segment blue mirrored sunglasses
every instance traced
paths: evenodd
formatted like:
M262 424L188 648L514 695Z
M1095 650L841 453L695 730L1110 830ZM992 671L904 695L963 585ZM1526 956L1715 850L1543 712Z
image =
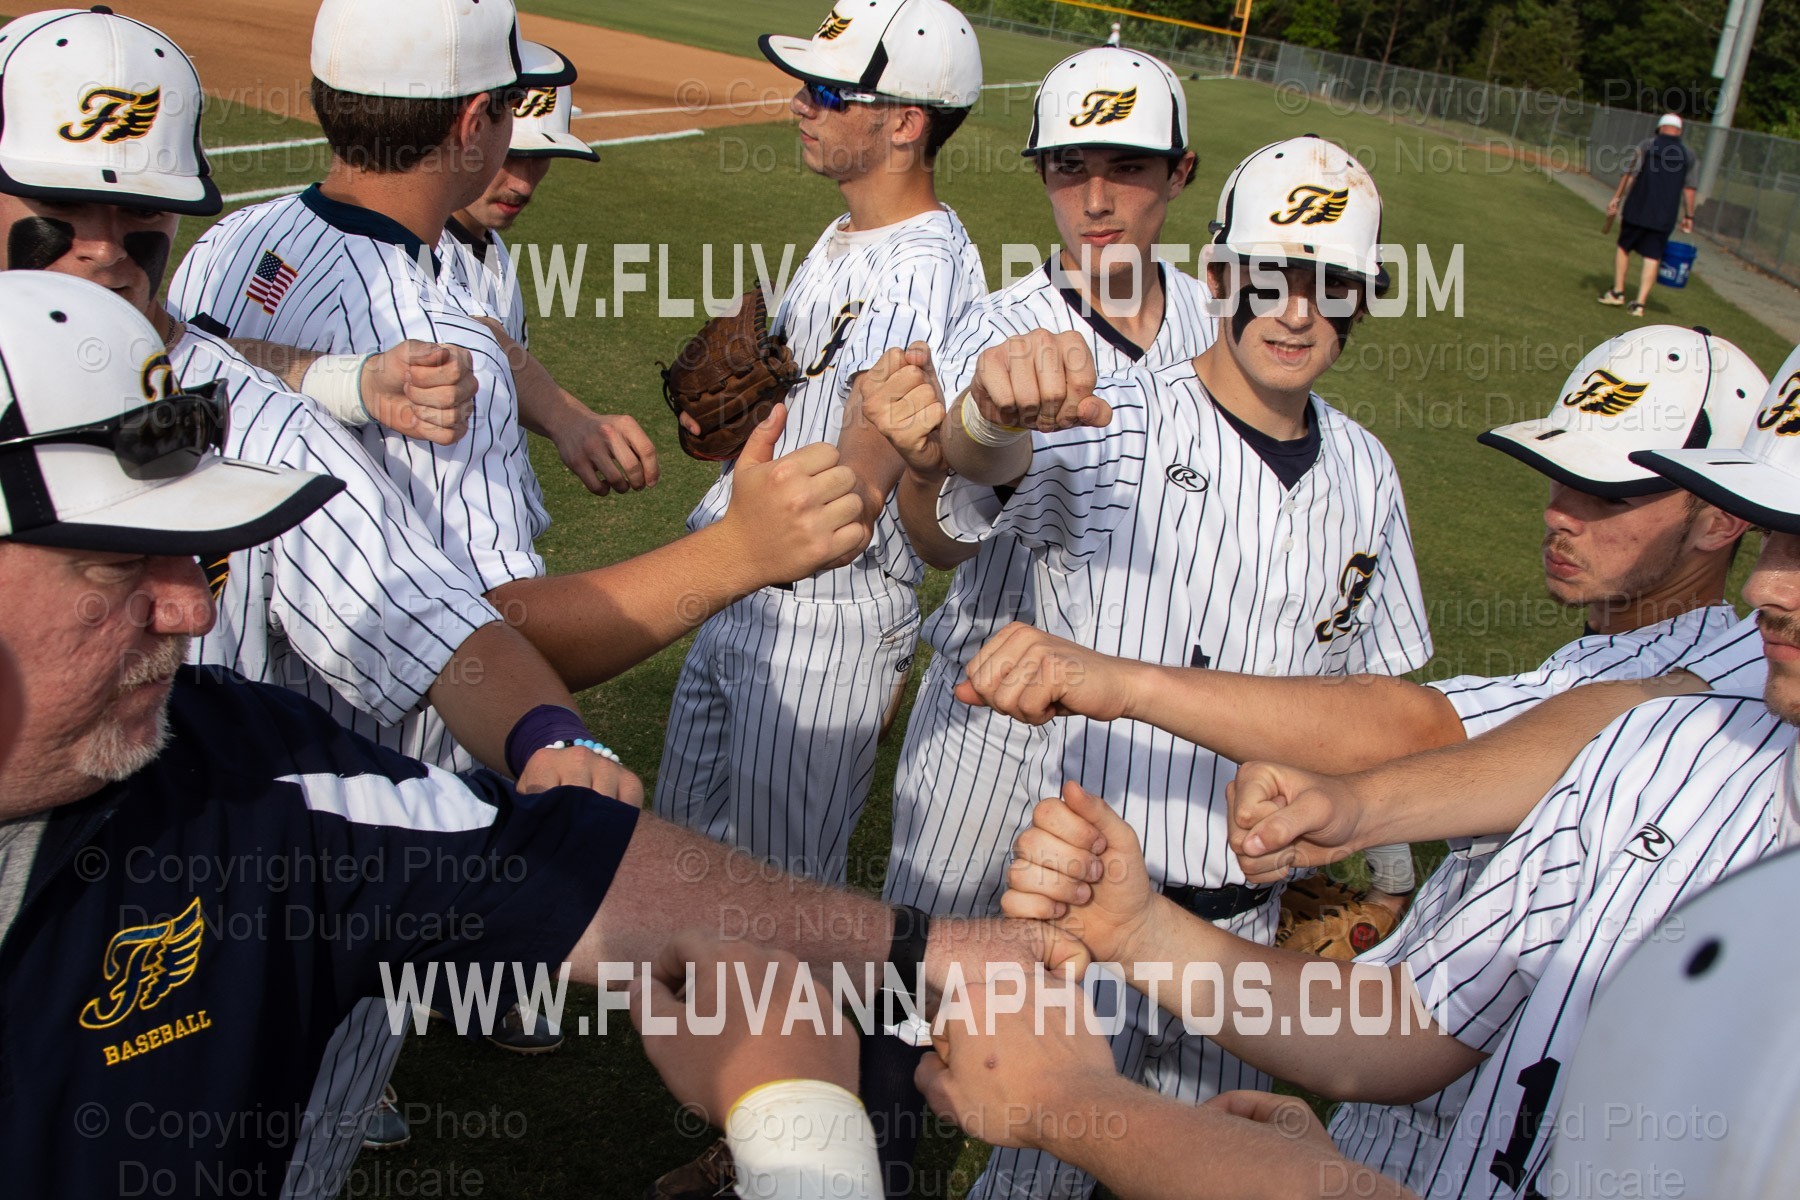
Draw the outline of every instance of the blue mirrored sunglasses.
M881 102L877 94L845 88L837 85L809 82L804 85L810 102L817 107L830 111L842 111L851 104L875 104Z

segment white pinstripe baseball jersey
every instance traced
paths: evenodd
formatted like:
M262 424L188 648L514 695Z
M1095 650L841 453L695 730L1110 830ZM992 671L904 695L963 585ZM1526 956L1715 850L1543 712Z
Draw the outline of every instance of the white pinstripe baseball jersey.
M1718 637L1700 646L1674 663L1671 668L1686 670L1705 681L1715 691L1746 695L1762 693L1767 677L1767 668L1760 631L1754 613L1733 625Z
M518 264L497 231L483 230L481 244L469 241L453 219L438 244L439 258L445 264L446 284L464 290L476 308L498 320L514 340L529 347L529 329L526 307L518 274Z
M1288 488L1249 440L1256 436L1212 401L1187 360L1153 371L1139 366L1098 390L1115 410L1109 427L1036 439L1034 464L1009 500L953 476L939 498L943 531L966 541L1005 533L1034 548L1034 585L1039 627L1104 653L1158 663L1270 675L1401 673L1425 664L1432 653L1403 498L1392 460L1373 436L1314 395L1308 422L1312 463ZM1236 771L1229 761L1144 723L1060 719L1060 750L1044 763L1039 795L1054 795L1068 778L1114 804L1143 838L1147 866L1158 882L1213 887L1244 881L1226 838L1225 785Z
M339 723L391 749L451 770L475 766L425 700L428 690L461 643L477 629L501 618L475 583L436 549L418 516L352 436L307 400L247 363L223 341L190 329L170 354L177 378L189 384L221 378L231 390L228 456L322 473L344 480L347 487L313 515L280 537L205 565L216 599L216 625L190 647L191 662L229 667L247 677L297 690L328 709Z
M1024 789L1024 767L1049 732L953 700L952 689L980 645L1011 620L1032 621L1030 548L1005 535L984 539L974 557L957 567L944 603L925 620L921 635L935 650L912 709L895 784L895 807L887 897L937 913L989 911L998 898L977 880L951 881L912 866L910 854L932 850L917 840L947 796L966 802L970 809L954 839L963 859L984 857L971 854L973 841L995 842L1012 837L1017 817L1040 798ZM1167 263L1158 262L1165 296L1163 321L1148 349L1131 344L1098 310L1086 309L1079 295L1052 278L1049 262L1011 287L986 297L953 339L939 378L947 396L957 396L973 375L979 352L1005 338L1040 329L1083 334L1101 375L1117 374L1139 361L1157 367L1193 358L1214 341L1217 320L1207 312L1204 284Z
M1489 1058L1431 1102L1415 1105L1396 1139L1387 1127L1359 1128L1353 1112L1334 1119L1333 1133L1346 1153L1402 1180L1425 1197L1509 1197L1527 1195L1562 1119L1582 1119L1594 1130L1602 1114L1562 1114L1560 1070L1578 1042L1595 993L1635 945L1652 936L1669 911L1719 879L1777 849L1780 837L1781 779L1796 741L1759 698L1712 694L1657 700L1638 706L1603 731L1486 866L1463 900L1447 913L1427 895L1408 915L1385 957L1404 964L1441 1027Z
M853 378L873 365L887 349L923 339L938 357L966 312L987 290L979 252L954 212L945 207L878 229L846 232L847 214L827 227L796 271L774 317L772 326L785 336L803 377L787 397L788 418L775 450L777 456L816 442L837 443ZM826 601L861 601L891 589L889 584L868 578L872 571L914 587L923 576L923 566L906 540L891 497L867 552L850 565L795 584L794 594ZM697 530L721 519L729 503L733 482L730 463L688 518L688 529Z
M431 254L402 226L382 214L325 198L316 186L303 193L243 209L224 218L197 241L170 282L170 308L178 317L219 336L256 338L331 353L366 353L390 347L409 337L466 347L472 353L478 389L472 428L463 439L448 448L404 437L371 424L358 431L362 442L421 516L440 550L489 590L515 579L541 575L544 566L531 544L549 523L528 482L531 469L518 423L516 395L510 371L490 332L471 319L463 289L438 285ZM288 280L275 296L267 286L251 290L269 262L281 263Z
M1643 679L1662 674L1723 636L1740 621L1733 606L1723 604L1694 609L1664 621L1615 635L1588 634L1567 643L1532 671L1502 677L1461 676L1427 684L1443 693L1454 707L1468 737L1473 738L1510 720L1546 699L1579 685L1606 680Z

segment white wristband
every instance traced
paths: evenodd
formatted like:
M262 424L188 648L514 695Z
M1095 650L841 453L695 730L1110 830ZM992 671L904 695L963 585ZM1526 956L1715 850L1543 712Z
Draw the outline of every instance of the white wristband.
M821 1080L787 1079L757 1087L738 1099L726 1120L725 1129L736 1174L736 1191L741 1200L883 1200L881 1176L873 1127L858 1097L843 1088Z
M373 418L362 401L361 382L364 366L370 355L322 355L308 367L303 377L301 391L316 401L342 424L356 426L368 424Z
M969 389L965 389L958 399L963 429L973 441L990 448L998 448L1016 442L1028 432L1024 427L1004 426L988 420L973 399Z

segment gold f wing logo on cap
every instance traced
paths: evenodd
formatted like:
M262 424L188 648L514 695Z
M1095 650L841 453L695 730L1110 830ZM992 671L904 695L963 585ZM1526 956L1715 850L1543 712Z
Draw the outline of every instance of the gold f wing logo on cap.
M1278 225L1331 223L1339 219L1347 208L1349 188L1333 190L1317 185L1301 185L1292 190L1287 197L1289 206L1285 211L1270 214L1271 221Z
M174 380L171 362L166 353L157 353L146 360L140 370L140 386L146 400L152 403L168 399L172 393Z
M534 88L529 90L514 108L514 117L522 119L538 118L550 115L555 109L557 98L556 88Z
M1765 430L1772 429L1777 436L1792 436L1800 433L1800 371L1795 371L1782 385L1778 394L1779 400L1759 414L1756 420L1757 428Z
M834 40L843 34L852 23L853 18L841 17L833 10L826 17L816 32L815 36L818 40L829 41Z
M1069 120L1070 126L1079 128L1091 125L1103 125L1127 118L1134 109L1138 90L1134 87L1123 91L1097 90L1091 91L1084 97L1082 110Z
M1565 407L1576 407L1579 411L1607 416L1617 416L1636 404L1647 393L1648 383L1627 382L1603 369L1594 369L1587 377L1580 388L1564 396L1561 402Z
M97 87L86 92L81 101L82 123L70 122L58 128L59 137L72 142L86 142L98 136L102 142L110 143L141 137L149 133L160 110L160 87L143 94L119 88Z

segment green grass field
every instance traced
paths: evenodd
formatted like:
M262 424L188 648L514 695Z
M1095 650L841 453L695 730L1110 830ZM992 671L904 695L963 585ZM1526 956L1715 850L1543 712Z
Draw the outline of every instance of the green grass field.
M1197 251L1225 176L1244 154L1269 141L1311 130L1342 142L1373 170L1387 200L1386 239L1428 248L1439 272L1462 247L1462 311L1365 322L1320 391L1379 435L1397 460L1409 503L1438 655L1425 675L1520 671L1580 631L1580 618L1545 599L1536 558L1545 490L1541 478L1473 441L1480 429L1545 412L1583 351L1628 326L1620 311L1596 306L1612 256L1590 207L1542 173L1380 117L1282 112L1271 89L1228 80L1188 84L1199 174L1172 210L1164 241ZM599 166L561 161L511 236L531 298L530 246L586 247L586 268L574 317L533 315L533 348L561 381L599 410L634 414L663 450L664 480L649 493L595 500L538 444L536 461L556 524L540 545L555 572L609 564L674 539L714 471L679 456L654 364L669 357L700 319L657 316L658 277L671 297L701 296L701 246L763 245L773 263L792 244L796 263L840 205L835 189L799 168L793 133L777 124L718 131L682 141L606 148ZM574 1040L551 1058L528 1062L445 1034L411 1041L395 1082L417 1118L411 1147L360 1162L348 1195L454 1194L520 1197L635 1197L656 1174L704 1148L708 1137L684 1124L630 1034ZM1029 90L992 92L943 155L939 190L983 245L991 283L999 284L1002 243L1031 243L1039 261L1055 237L1040 184L1016 153L1029 125ZM752 56L759 31L810 32L821 14L820 0L759 0L728 6L693 0L644 5L576 0L525 0L524 9ZM593 726L651 783L684 643L581 699ZM1650 319L1712 328L1772 371L1789 347L1699 282L1653 296ZM312 179L323 169L323 153L305 149L217 159L226 193ZM876 886L884 857L896 735L887 748L855 845L855 883ZM983 32L989 81L1033 78L1067 52L1067 47ZM310 124L240 109L215 113L206 138L215 147L317 135ZM651 261L648 294L625 295L623 316L593 317L597 298L614 314L613 247L638 243L669 247L666 275ZM917 1195L960 1195L982 1155L947 1133L930 1144ZM926 606L936 605L947 581L938 575L926 586ZM607 137L600 121L585 126L586 137ZM733 294L722 268L712 290Z

